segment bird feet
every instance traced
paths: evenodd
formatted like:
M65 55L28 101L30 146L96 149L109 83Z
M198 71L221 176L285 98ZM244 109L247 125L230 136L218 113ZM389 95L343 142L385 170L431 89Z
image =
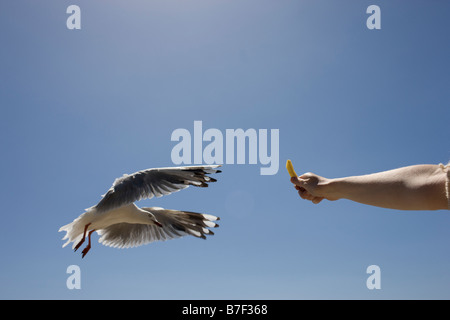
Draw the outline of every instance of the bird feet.
M78 250L84 242L85 240L85 238L84 238L75 246L74 251L74 252Z
M84 250L83 248L82 254L82 258L84 258L84 257L88 252L90 250L91 246L89 243L85 248Z
M91 230L88 234L88 245L83 249L82 254L82 258L84 258L84 256L88 253L91 248L91 234L96 230Z
M91 223L89 223L85 225L84 229L83 236L80 242L75 246L74 251L77 251L79 248L84 242L86 237L86 233L88 228Z

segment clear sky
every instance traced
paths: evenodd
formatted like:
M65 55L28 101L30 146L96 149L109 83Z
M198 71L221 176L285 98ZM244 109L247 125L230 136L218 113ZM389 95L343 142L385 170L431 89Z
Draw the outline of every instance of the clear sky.
M0 134L1 148L0 299L450 299L450 212L407 212L371 207L343 200L315 205L299 198L283 165L290 157L298 174L310 171L329 178L375 172L413 164L449 161L450 67L449 1L324 1L227 0L31 1L0 1ZM117 176L147 168L173 166L171 133L179 127L193 132L194 120L202 121L204 129L279 129L280 169L276 175L260 175L261 164L225 164L218 180L207 189L191 188L164 198L143 201L138 205L155 206L214 214L221 217L220 226L206 241L190 237L121 250L102 246L93 234L94 246L85 258L63 245L58 229L98 202ZM81 7L81 30L68 30L66 8L73 3ZM69 290L66 286L67 266L78 265L81 270L81 290ZM381 30L368 30L366 7L374 4L381 8ZM381 270L381 290L368 290L366 267L377 264Z

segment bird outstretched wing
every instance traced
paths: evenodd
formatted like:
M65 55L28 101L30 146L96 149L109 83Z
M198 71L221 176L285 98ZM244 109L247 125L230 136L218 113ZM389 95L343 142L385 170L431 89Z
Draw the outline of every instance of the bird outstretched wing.
M127 248L134 247L156 241L162 241L190 235L200 238L206 239L206 235L211 235L215 234L207 228L215 228L219 225L212 221L220 220L216 216L192 212L173 210L169 210L161 208L141 208L152 213L162 226L142 224L120 223L112 225L108 227L97 231L100 236L99 242L104 245L119 248Z
M207 165L205 166L196 166L157 168L144 170L128 175L126 174L115 180L112 186L97 205L93 207L97 212L103 212L117 208L144 199L148 199L170 194L186 188L190 185L201 187L208 187L208 183L217 181L206 174L218 173L222 171L216 169L221 165Z

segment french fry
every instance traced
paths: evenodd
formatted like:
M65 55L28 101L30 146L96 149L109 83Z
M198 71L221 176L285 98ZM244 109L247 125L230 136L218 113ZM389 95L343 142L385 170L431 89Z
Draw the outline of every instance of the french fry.
M291 160L288 159L286 163L286 167L288 172L291 177L297 177L297 175L293 167Z

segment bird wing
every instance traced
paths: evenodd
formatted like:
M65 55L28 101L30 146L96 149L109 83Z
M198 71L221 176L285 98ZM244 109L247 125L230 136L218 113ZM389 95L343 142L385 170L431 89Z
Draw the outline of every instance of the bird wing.
M212 165L208 166L196 166L180 167L156 168L139 171L130 175L125 175L115 180L112 186L104 196L100 202L94 207L98 213L106 211L147 198L159 197L173 193L186 188L190 185L201 187L207 187L209 182L215 182L217 180L206 175L208 174L222 172L216 169L221 165Z
M109 246L119 248L126 248L135 247L156 241L177 238L186 235L176 229L168 228L162 228L155 225L120 223L119 223L97 231L100 236L99 242L106 246Z
M147 211L151 212L162 226L142 224L118 223L97 231L100 236L99 242L104 245L119 248L125 248L134 247L157 241L162 241L190 235L200 238L206 239L206 235L211 235L215 234L207 227L219 227L214 221L219 220L216 216L192 212L172 210L168 210L161 208L141 208Z

